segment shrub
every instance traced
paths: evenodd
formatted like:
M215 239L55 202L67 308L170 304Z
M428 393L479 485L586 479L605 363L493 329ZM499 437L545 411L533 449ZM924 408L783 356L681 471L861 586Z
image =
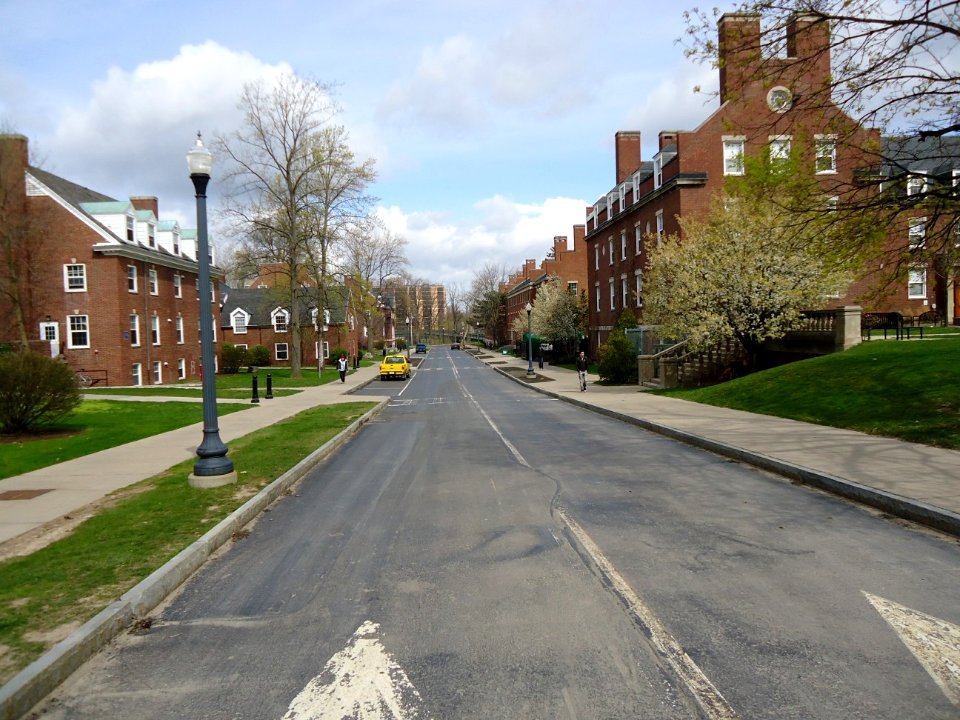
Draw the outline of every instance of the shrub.
M54 423L74 410L81 401L80 389L75 372L67 365L61 361L30 352L0 353L0 433L17 433L34 431L40 426Z
M341 347L336 347L330 350L330 362L335 363L342 355L346 355L349 359L351 357L350 353L345 349Z
M635 347L626 337L625 329L636 326L636 319L631 311L625 310L618 319L608 338L607 343L602 346L599 353L598 371L602 382L617 384L638 383L638 370L637 355Z
M225 374L234 374L238 373L241 367L250 364L250 354L246 348L239 347L230 343L225 343L222 348L221 355L221 363L220 370Z
M249 350L248 364L260 367L269 366L271 363L271 354L269 349L261 345L257 345Z

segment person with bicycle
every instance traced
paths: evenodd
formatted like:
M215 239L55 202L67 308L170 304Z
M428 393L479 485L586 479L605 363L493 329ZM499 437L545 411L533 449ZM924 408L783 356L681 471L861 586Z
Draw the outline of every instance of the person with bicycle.
M581 392L586 391L586 385L588 361L585 355L584 351L580 351L576 361L576 366L578 374Z

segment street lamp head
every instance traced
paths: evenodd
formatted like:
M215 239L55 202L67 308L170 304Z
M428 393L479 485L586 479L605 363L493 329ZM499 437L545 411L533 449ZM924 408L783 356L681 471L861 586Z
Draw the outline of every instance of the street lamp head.
M532 309L532 304L528 302L526 305L526 311L527 313L531 313L533 308Z
M188 152L186 157L189 171L191 176L198 175L209 177L211 173L213 156L202 143L201 133L198 130L196 144Z

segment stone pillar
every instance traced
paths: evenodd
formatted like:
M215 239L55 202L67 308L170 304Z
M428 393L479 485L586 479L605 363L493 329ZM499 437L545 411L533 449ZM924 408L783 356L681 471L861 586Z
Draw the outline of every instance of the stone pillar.
M638 358L638 372L639 384L642 385L653 380L654 372L654 357L647 355L640 355Z
M861 332L861 321L862 307L856 305L840 307L836 311L834 329L835 341L834 339L835 351L841 352L860 344L862 339Z

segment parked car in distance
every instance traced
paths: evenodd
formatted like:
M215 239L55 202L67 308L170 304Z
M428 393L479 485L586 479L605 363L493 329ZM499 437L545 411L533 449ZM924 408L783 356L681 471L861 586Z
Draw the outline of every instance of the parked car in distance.
M415 348L415 352L418 353L426 353L427 351L427 346L423 343L417 343Z
M453 342L451 345L451 350L460 350L461 348L460 343L458 342Z
M379 368L380 379L381 381L393 378L408 379L410 376L410 366L406 358L402 355L388 355L382 361Z

